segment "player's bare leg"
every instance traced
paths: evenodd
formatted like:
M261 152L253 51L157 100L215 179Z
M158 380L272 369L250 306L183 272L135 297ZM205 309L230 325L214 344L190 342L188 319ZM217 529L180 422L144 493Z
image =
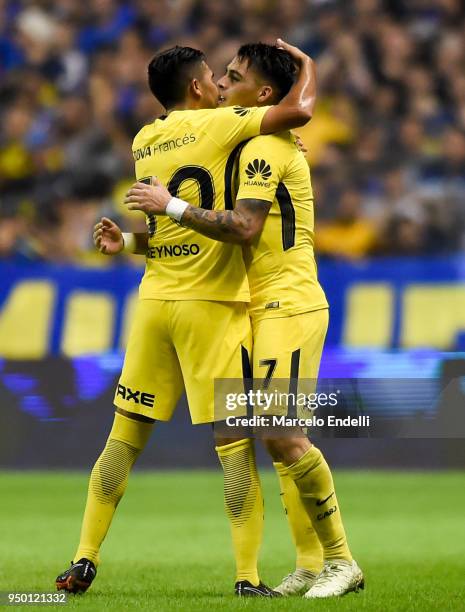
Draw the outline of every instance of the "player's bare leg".
M73 593L86 592L96 575L100 548L109 528L117 506L125 491L130 471L140 453L146 445L153 428L154 420L132 414L137 420L121 409L117 409L112 429L104 449L93 468L90 479L86 506L82 526L79 545L70 567L56 578L57 590L63 589Z
M313 446L306 437L292 436L290 437L270 438L265 440L265 444L273 459L284 464L300 493L300 497L319 539L323 549L324 565L322 570L311 587L305 594L305 598L322 598L341 595L364 588L363 574L350 553L340 513L331 472L320 450Z

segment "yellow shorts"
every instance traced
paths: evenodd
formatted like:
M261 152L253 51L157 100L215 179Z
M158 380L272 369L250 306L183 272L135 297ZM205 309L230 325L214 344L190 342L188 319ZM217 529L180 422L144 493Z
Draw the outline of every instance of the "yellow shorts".
M116 390L114 402L117 407L157 420L167 421L171 418L180 396L185 388L193 424L214 422L214 379L219 378L243 378L251 348L251 328L246 304L241 302L185 301L172 301L144 299L138 302L129 337L122 373Z
M293 393L314 393L324 344L327 331L329 318L328 309L319 310L282 318L267 318L259 320L252 320L253 340L253 375L260 388L273 389L273 381L279 381L276 387L279 391Z
M264 319L256 321L252 319L253 341L253 373L255 378L265 378L271 366L273 378L298 378L317 379L321 357L329 321L328 308L316 311L286 317Z

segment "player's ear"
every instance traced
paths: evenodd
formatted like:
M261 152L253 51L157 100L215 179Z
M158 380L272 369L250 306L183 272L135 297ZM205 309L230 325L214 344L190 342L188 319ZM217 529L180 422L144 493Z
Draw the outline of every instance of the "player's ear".
M195 98L199 98L202 96L202 92L199 79L193 78L190 83L190 87L189 88L192 94Z
M265 85L261 87L257 100L258 103L261 104L268 102L272 103L271 102L271 99L273 95L273 91L272 87L268 85Z

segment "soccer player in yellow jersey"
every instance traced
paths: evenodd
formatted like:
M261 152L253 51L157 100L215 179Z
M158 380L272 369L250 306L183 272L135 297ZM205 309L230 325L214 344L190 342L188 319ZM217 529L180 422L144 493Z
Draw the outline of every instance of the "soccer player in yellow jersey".
M318 281L313 249L314 227L313 196L308 166L291 133L284 131L278 134L253 138L243 147L240 155L238 189L234 211L207 211L182 203L184 210L180 220L181 224L220 241L243 244L251 295L249 310L253 331L253 375L269 379L316 379L328 323L328 304ZM265 441L279 476L283 498L297 550L296 569L275 589L283 595L304 594L306 598L321 598L344 594L363 587L363 576L348 547L330 470L321 452L300 434ZM256 561L261 538L263 515L250 509L262 504L251 439L236 440L224 438L217 441L217 448L225 473L225 499L229 512L239 577L249 570L251 582L258 580ZM293 59L272 46L259 43L242 46L219 83L222 102L229 105L258 106L277 102L292 87ZM148 187L134 186L127 199L129 206L149 213L162 214L172 201L172 195L159 182ZM244 491L248 491L248 503L241 502Z
M148 215L148 249L145 238L146 270L140 286L140 296L130 334L122 373L115 394L116 415L107 444L92 471L79 545L70 567L56 578L56 587L74 592L85 591L95 577L100 548L127 483L129 472L148 439L156 420L169 420L179 397L185 387L193 424L214 421L214 378L242 378L250 347L250 325L246 307L249 297L248 283L240 246L218 242L173 222L180 220L181 212L175 201L162 219ZM282 43L292 54L299 67L298 78L286 97L278 105L250 108L217 108L218 90L202 52L186 47L176 47L157 54L148 66L149 88L167 110L167 115L142 128L135 138L133 147L137 180L142 184L155 174L168 184L174 194L190 200L205 210L222 209L230 185L235 151L241 142L257 135L271 133L305 124L311 116L314 100L315 83L313 61L297 49ZM102 251L110 254L124 248L123 236L119 235L115 245L107 243L103 233L95 238ZM235 588L242 594L272 596L273 592L262 584L249 585L255 589L247 593L248 584L244 581ZM130 237L126 235L126 248L131 248Z

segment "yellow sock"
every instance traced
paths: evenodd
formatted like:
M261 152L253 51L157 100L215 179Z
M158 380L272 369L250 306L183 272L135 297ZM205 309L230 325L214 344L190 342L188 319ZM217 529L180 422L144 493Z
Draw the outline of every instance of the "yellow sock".
M99 561L99 550L108 530L117 506L126 488L130 470L147 441L153 428L153 423L139 422L116 413L114 423L105 447L97 461L92 471L89 484L87 501L81 531L80 542L73 561L76 561L84 557L92 561L97 565Z
M321 571L323 564L323 550L317 534L314 529L310 518L302 502L299 491L289 474L286 465L276 462L273 464L275 468L279 479L281 492L281 498L292 535L296 550L296 569L301 568L317 574Z
M219 447L215 447L224 471L224 495L226 511L230 523L233 546L236 563L236 581L247 580L256 587L260 583L257 566L259 550L262 542L263 524L263 500L260 481L256 466L254 446L252 441L248 438Z
M351 561L352 557L348 545L335 492L334 485L330 469L320 450L313 445L298 461L287 467L288 473L294 481L300 493L300 497L323 547L323 554L325 559L343 559Z

